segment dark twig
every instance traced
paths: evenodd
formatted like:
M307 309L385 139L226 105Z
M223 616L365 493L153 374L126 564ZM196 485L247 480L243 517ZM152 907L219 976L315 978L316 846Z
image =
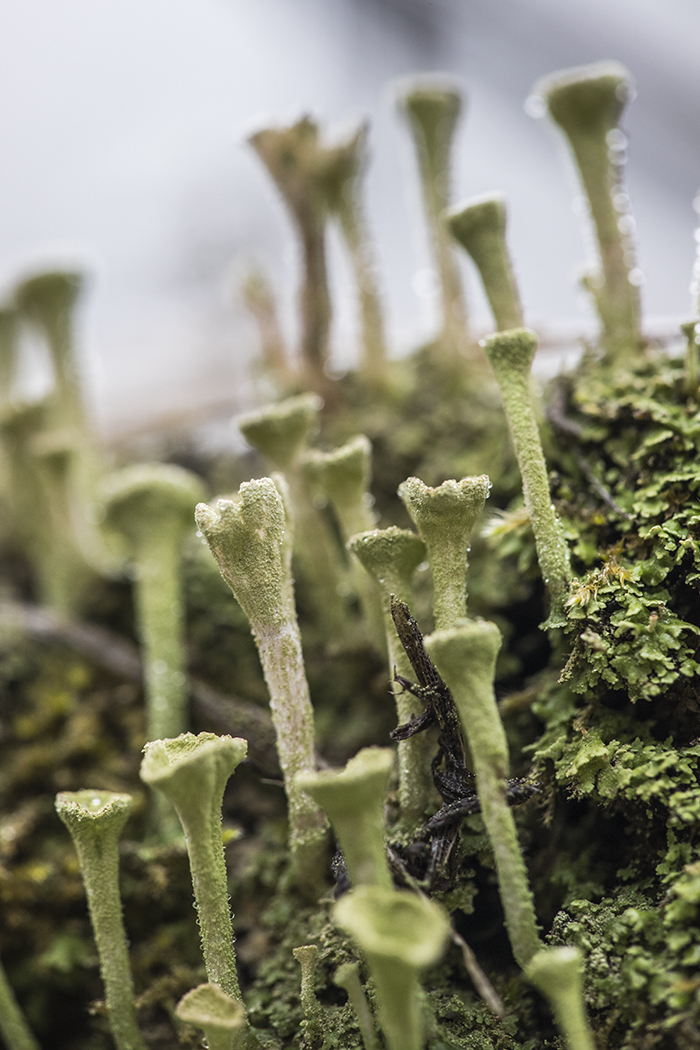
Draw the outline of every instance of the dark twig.
M102 626L74 621L60 616L48 609L27 603L0 601L0 630L18 629L38 639L64 644L95 664L118 677L140 685L142 681L142 662L137 645ZM201 680L190 678L190 687L194 711L198 717L214 730L248 738L251 763L266 775L274 775L279 771L273 726L268 712L248 701L221 693Z

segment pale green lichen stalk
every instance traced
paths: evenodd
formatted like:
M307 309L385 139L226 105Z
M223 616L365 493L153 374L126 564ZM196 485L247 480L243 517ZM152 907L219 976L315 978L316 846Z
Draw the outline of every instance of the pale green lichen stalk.
M388 780L394 763L393 753L389 748L368 747L349 760L344 770L325 770L315 773L301 773L297 779L297 784L323 808L332 825L345 859L352 886L369 885L391 888L392 883L387 861L384 840L384 806Z
M249 140L268 170L290 212L301 244L304 275L300 297L301 335L301 367L306 383L313 389L323 391L329 384L324 370L328 359L331 310L324 243L327 214L326 195L324 191L325 161L316 123L307 116L287 127L269 128L258 131Z
M292 387L295 381L295 374L287 355L285 343L278 318L274 294L265 274L259 268L251 268L246 274L240 285L240 294L243 302L254 318L259 332L261 357L264 370L270 374L282 390Z
M205 733L197 735L186 733L174 739L157 741L147 744L140 774L144 782L164 795L175 807L185 835L207 976L209 981L220 986L226 994L237 1000L241 998L237 974L232 923L228 897L228 887L221 826L221 810L224 791L228 780L247 755L247 743L244 739Z
M237 425L245 440L260 452L274 469L286 473L294 467L311 434L318 429L320 411L324 402L318 395L306 393L269 405L246 414L237 420Z
M238 501L219 500L214 509L202 503L197 507L196 519L224 578L249 619L258 650L270 697L270 707L277 738L277 747L289 805L290 839L293 864L300 878L307 877L315 886L323 869L326 823L322 811L295 783L297 774L316 769L313 717L296 613L291 565L291 555L284 504L274 481L266 478L242 484Z
M550 623L555 625L562 622L570 577L569 554L561 522L552 503L546 464L534 411L531 377L531 366L537 344L536 335L527 329L515 329L489 337L483 344L500 388L509 428L521 474L525 504L533 530L539 566L551 601Z
M425 543L433 577L433 605L436 629L445 629L454 625L456 621L466 615L466 580L470 535L488 497L490 482L486 475L464 478L459 481L449 480L435 488L427 486L417 478L409 478L399 486L399 494Z
M302 465L311 486L319 490L332 506L339 525L343 540L347 543L353 535L372 530L376 524L376 516L373 510L369 490L371 474L371 445L368 438L363 435L359 435L331 452L310 450L302 457ZM363 611L371 636L375 642L383 637L381 604L375 583L351 553L352 562L351 571L352 580L361 602Z
M185 537L192 528L192 516L196 503L203 498L203 485L197 476L179 466L155 463L128 467L106 478L101 488L106 526L121 537L131 564L135 585L139 635L143 649L147 707L147 739L154 740L178 736L187 728L185 660L183 633L184 616L181 577L181 552Z
M395 670L403 677L412 679L413 671L397 635L391 612L391 594L412 605L411 581L416 570L425 557L426 551L425 543L416 533L393 526L382 530L372 530L352 537L347 546L379 586L381 596L389 663L389 673L392 680ZM427 738L425 734L418 734L398 743L399 791L401 823L407 830L414 829L423 819L431 792L427 770ZM408 692L398 689L394 694L399 725L403 724L422 711L422 703Z
M53 387L45 399L44 429L73 450L67 468L67 479L73 511L70 532L75 550L80 552L83 559L101 572L112 572L115 566L95 525L92 510L95 489L101 470L99 456L86 413L74 329L74 315L84 284L83 274L69 270L58 270L38 273L18 283L12 294L20 325L27 325L41 336L48 347L53 368ZM75 600L72 605L77 609L81 601ZM74 550L73 561L78 561Z
M243 1004L225 993L217 984L208 983L200 985L189 992L180 1000L175 1009L175 1013L181 1021L201 1028L204 1033L208 1050L241 1050L249 1045L249 1029Z
M15 287L13 297L19 316L44 336L50 352L54 372L55 392L50 401L51 407L48 425L55 429L75 428L83 432L86 428L79 365L76 354L73 331L73 313L84 283L83 274L71 271L48 271L27 278Z
M316 395L307 393L287 399L247 414L238 420L239 429L248 443L261 452L272 469L283 472L288 485L293 521L294 556L299 586L306 586L317 621L327 635L337 641L347 627L346 611L341 591L346 589L345 579L346 571L340 560L340 552L328 524L314 505L312 493L301 464L301 457L309 437L318 427L322 400Z
M582 960L580 950L574 947L547 948L536 954L530 961L525 971L527 977L549 1001L559 1029L566 1041L569 1050L595 1050L596 1044L586 1016L583 994L582 977Z
M494 623L478 620L466 621L450 630L436 632L424 640L427 650L453 695L472 756L483 820L492 847L507 930L516 961L523 969L542 946L537 931L534 907L512 813L506 795L509 761L506 737L498 711L493 685L496 659L501 643L500 632Z
M359 962L348 962L339 966L334 976L334 983L346 991L361 1034L364 1050L381 1050L373 1018L359 974Z
M371 443L365 435L359 435L330 452L310 450L303 457L304 468L314 483L319 486L335 510L345 543L353 535L373 529L376 525L376 516L372 509L369 494L371 474Z
M687 340L686 349L684 385L687 396L698 399L698 389L700 376L698 356L700 352L700 321L691 321L681 325L681 329Z
M506 207L504 198L500 195L489 195L470 200L456 208L449 210L446 217L449 229L455 240L468 252L479 272L494 318L497 330L505 330L522 326L524 322L520 297L506 240Z
M8 1050L40 1050L39 1043L35 1038L19 1006L2 964L0 962L0 1033Z
M351 890L336 903L334 914L335 922L355 941L366 957L375 986L379 1005L379 1019L389 1050L423 1050L425 1027L419 977L421 971L439 960L446 946L449 935L449 922L442 908L434 902L407 891L394 891L372 886Z
M11 305L2 305L0 309L0 411L4 411L9 405L16 373L18 352L18 318L16 310Z
M322 1040L322 1011L316 996L314 988L316 965L319 950L317 945L303 945L292 950L293 956L301 968L301 980L300 999L306 1022L305 1031L306 1040L314 1046Z
M381 384L384 379L387 354L381 301L377 286L375 262L362 200L361 185L368 158L367 144L368 126L364 121L340 143L325 150L325 189L330 212L337 217L347 248L354 274L359 296L360 317L362 332L362 354L360 364L360 374L373 385Z
M131 975L118 881L118 841L133 802L129 795L87 790L61 793L56 798L56 812L71 834L78 856L104 983L110 1026L118 1050L146 1050L137 1024L133 983Z
M399 107L406 117L414 142L418 159L423 197L440 285L443 317L443 328L440 339L445 361L452 362L466 346L466 313L460 278L452 243L443 215L450 202L451 156L454 135L462 109L462 97L456 86L442 78L419 78L401 88L398 100Z
M575 159L589 204L600 252L600 272L588 275L585 283L592 293L603 325L604 341L610 360L629 357L638 351L640 344L640 313L638 287L638 271L631 234L635 224L629 212L629 200L623 184L626 139L619 127L620 118L627 102L634 92L629 72L619 63L606 61L554 73L539 81L533 88L534 95L543 99L551 116L567 137Z

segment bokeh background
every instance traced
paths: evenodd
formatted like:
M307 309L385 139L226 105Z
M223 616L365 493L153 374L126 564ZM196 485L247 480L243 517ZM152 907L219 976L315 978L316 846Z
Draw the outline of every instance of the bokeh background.
M256 352L256 333L236 295L236 283L252 261L265 268L274 282L290 344L295 338L294 299L299 270L291 226L260 163L245 142L246 133L265 122L289 122L309 112L333 133L361 116L370 117L373 160L366 187L394 355L399 355L430 336L436 315L430 264L410 143L394 107L391 81L414 73L444 71L462 81L468 101L456 148L455 200L498 189L510 200L509 236L529 321L563 347L593 323L588 303L575 286L588 249L578 210L576 183L562 142L545 120L531 120L523 107L535 79L551 70L611 57L626 63L636 79L638 96L624 118L629 141L628 180L636 221L647 325L662 332L690 315L689 281L695 251L693 202L700 179L700 6L696 0L65 0L4 0L0 41L0 129L3 157L0 178L0 276L6 289L25 271L59 261L83 266L91 276L80 319L80 343L89 402L100 432L109 439L174 420L200 420L245 408L258 393L249 365ZM354 299L338 244L329 244L335 299L333 359L339 369L351 364L356 354ZM28 346L20 380L22 391L36 390L47 381L39 349ZM488 312L466 263L467 294L477 326L488 327Z

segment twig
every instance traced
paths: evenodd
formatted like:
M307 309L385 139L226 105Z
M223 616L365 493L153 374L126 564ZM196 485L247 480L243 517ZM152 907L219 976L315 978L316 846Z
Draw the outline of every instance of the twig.
M128 640L102 626L70 620L60 616L48 609L27 603L4 601L0 603L0 630L17 627L37 639L61 643L118 677L140 685L142 681L142 663L137 646ZM274 729L268 712L248 701L221 693L199 679L191 678L189 683L195 712L207 725L230 734L245 736L249 742L251 763L267 775L275 775L279 770L276 753Z

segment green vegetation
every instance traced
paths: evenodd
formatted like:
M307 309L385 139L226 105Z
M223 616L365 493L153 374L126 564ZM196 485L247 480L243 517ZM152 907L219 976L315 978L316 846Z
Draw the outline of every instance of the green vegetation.
M325 145L313 119L259 132L252 141L290 210L302 246L301 337L298 359L282 344L272 290L263 274L249 274L244 295L260 325L263 363L280 397L239 422L253 453L212 461L195 448L109 475L86 427L70 339L77 275L48 273L23 281L0 311L1 536L0 665L3 711L0 747L0 1032L8 1050L172 1050L207 1045L215 1050L565 1050L689 1050L700 1047L700 780L700 413L697 317L685 324L683 353L643 342L637 272L626 232L619 123L631 80L621 67L609 63L553 75L535 88L571 145L591 207L601 266L587 278L603 328L574 371L538 392L530 374L537 336L525 328L506 241L504 203L494 196L450 207L450 155L462 101L452 84L430 79L403 86L399 99L416 147L430 234L442 288L443 320L437 338L400 362L388 356L363 199L367 131L363 124L336 146ZM325 232L329 220L340 225L356 280L363 335L359 368L341 379L330 378ZM21 324L41 330L54 354L56 388L41 405L12 405L10 394ZM455 252L473 256L494 312L494 331L480 347L466 326Z

